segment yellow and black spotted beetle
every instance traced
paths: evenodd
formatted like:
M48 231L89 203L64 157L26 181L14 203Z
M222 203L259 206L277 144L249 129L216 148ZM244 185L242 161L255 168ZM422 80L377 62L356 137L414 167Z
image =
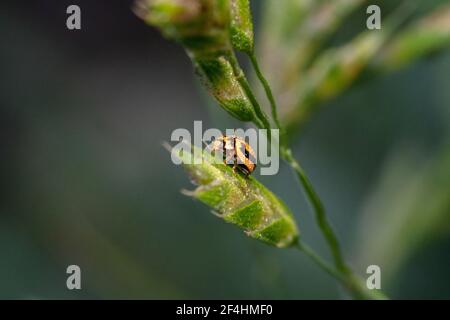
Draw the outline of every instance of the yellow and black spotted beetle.
M233 170L237 169L241 172L247 177L255 170L256 166L256 155L254 151L250 145L243 139L237 136L231 135L233 136L223 136L215 139L208 147L211 151L222 151L224 163L233 166Z

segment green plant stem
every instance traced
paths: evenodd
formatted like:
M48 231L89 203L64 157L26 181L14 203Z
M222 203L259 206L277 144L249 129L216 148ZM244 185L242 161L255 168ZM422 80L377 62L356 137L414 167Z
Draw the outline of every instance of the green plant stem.
M317 224L326 240L334 259L334 267L331 266L324 260L310 247L300 240L296 243L295 247L305 254L326 272L338 280L351 294L354 298L361 299L381 299L386 298L382 293L374 292L367 290L362 283L361 279L357 277L345 263L340 248L337 238L327 218L323 204L301 166L293 156L291 150L287 145L284 135L284 131L277 114L277 106L269 84L263 75L259 67L256 57L252 53L250 59L257 75L265 90L267 97L271 104L272 114L277 127L280 131L280 140L284 141L280 145L281 156L290 165L297 175L305 191L307 197L314 211ZM258 127L268 129L268 137L270 143L270 132L271 126L267 116L261 108L238 62L233 51L229 56L229 60L233 68L234 72L255 110L256 118L254 122Z
M281 156L291 167L295 172L304 189L315 215L316 222L326 241L333 257L335 268L330 266L307 245L299 240L296 247L310 258L325 271L340 281L355 298L364 299L371 299L386 298L382 294L370 292L362 285L361 281L351 270L346 264L342 254L338 240L327 218L325 210L320 198L315 191L312 184L299 163L293 156L291 149L288 147L284 131L278 117L277 107L270 85L262 73L256 57L254 53L248 55L258 78L264 88L267 97L271 105L272 116L280 132L280 146Z
M320 267L329 274L335 278L340 281L343 281L343 278L341 274L334 267L330 265L324 260L308 245L300 240L299 239L295 246L297 249L301 251L317 264Z
M303 253L307 256L322 269L341 283L343 287L345 287L352 297L356 299L368 299L373 300L388 299L382 292L369 290L365 287L363 281L358 277L351 273L347 272L342 272L338 270L331 266L323 259L308 245L299 239L295 246L295 248Z
M278 116L277 110L277 106L271 89L269 84L267 80L262 73L259 64L255 55L254 52L252 54L248 54L248 56L251 62L256 74L262 85L264 89L271 106L271 113L275 123L277 127L280 131L282 130L282 126Z
M329 246L333 256L336 267L341 271L345 272L348 268L345 263L341 253L339 243L327 218L324 207L319 197L315 191L311 183L297 160L293 157L292 152L288 146L281 142L281 155L288 163L296 173L303 187L315 214L316 221L324 236ZM277 107L272 91L268 82L263 75L260 68L254 53L248 55L249 56L257 76L265 90L268 99L271 105L272 115L277 126L280 130L280 141L285 141L281 123L278 118Z
M259 129L264 129L265 127L264 125L259 118L255 118L253 122Z
M281 154L295 172L302 185L315 214L316 223L317 223L329 247L333 257L336 268L342 272L347 272L349 268L346 265L342 255L338 240L327 218L324 207L320 199L303 169L295 158L294 158L290 149L281 149Z
M267 129L267 133L270 144L271 141L271 125L269 120L266 114L265 114L252 91L247 79L246 78L244 73L240 66L238 61L233 51L228 56L231 65L237 78L245 93L249 99L253 106L256 115L258 119L265 129ZM257 124L255 120L255 124Z

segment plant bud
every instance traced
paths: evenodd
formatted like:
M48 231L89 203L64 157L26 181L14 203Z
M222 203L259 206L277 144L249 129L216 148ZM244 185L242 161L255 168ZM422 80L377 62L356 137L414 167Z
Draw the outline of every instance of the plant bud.
M233 171L231 167L221 164L214 164L214 158L205 151L194 152L194 145L189 152L178 149L176 156L181 160L186 170L194 182L198 186L194 191L185 193L199 200L212 208L216 214L227 222L235 225L244 230L248 236L277 247L284 248L293 245L297 241L299 234L291 213L282 201L252 177L245 177ZM202 157L202 164L193 164L192 160L196 153Z
M205 85L223 108L234 117L242 121L252 121L254 118L254 110L252 105L242 88L233 71L232 67L229 62L225 57L221 56L221 57L206 59L198 59L194 61L196 65L197 72Z
M140 0L136 2L135 9L136 14L149 24L158 28L165 36L182 44L190 54L197 57L202 56L209 56L219 54L230 49L229 34L229 0Z
M248 53L249 54L253 53L254 45L254 38L252 17L251 13L249 0L230 0L231 12L230 34L232 46L237 50Z

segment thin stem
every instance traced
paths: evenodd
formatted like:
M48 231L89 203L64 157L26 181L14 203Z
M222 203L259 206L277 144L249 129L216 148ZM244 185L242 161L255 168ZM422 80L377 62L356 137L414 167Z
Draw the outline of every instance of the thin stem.
M259 118L255 118L253 122L259 129L264 129L265 127L264 125Z
M277 110L277 106L271 89L269 84L267 80L262 73L259 64L255 55L254 52L252 54L248 54L250 60L257 76L261 83L264 89L271 106L271 110L272 116L276 125L279 130L282 130L282 126L278 116Z
M312 260L321 268L329 274L335 278L340 281L344 281L342 276L334 267L330 265L324 260L308 245L300 240L299 239L295 246L296 248L306 254Z
M360 278L356 276L346 264L342 255L338 240L327 218L324 207L320 199L307 176L297 160L293 157L291 149L288 147L284 129L279 120L276 102L269 84L263 75L260 68L255 53L250 53L249 57L257 75L264 89L271 106L272 116L277 127L280 131L280 147L281 155L288 163L296 173L303 187L315 214L316 221L328 245L333 257L335 267L331 266L316 253L311 247L299 240L297 242L295 247L304 253L320 267L326 272L338 280L351 294L354 298L361 299L387 299L381 292L374 292L367 289ZM257 109L265 116L255 98L244 76L242 77L245 81L243 86L250 98L256 100ZM233 54L232 63L238 64ZM243 73L240 67L238 72Z
M290 149L282 143L281 150L281 154L283 157L290 165L296 173L304 189L315 214L316 221L324 236L329 246L333 256L336 267L343 272L347 272L348 268L345 263L341 253L339 243L327 218L324 207L319 197L315 191L312 185L301 166L294 158ZM255 70L256 74L264 89L271 106L272 115L277 126L280 129L281 141L285 141L284 136L284 131L278 117L277 106L272 91L268 82L262 73L254 53L248 55Z
M257 117L263 125L266 130L267 128L269 143L271 140L271 125L269 120L266 114L265 114L252 91L247 79L246 78L244 73L240 66L238 61L233 51L228 56L231 65L232 65L235 75L237 78L245 93L251 102Z
M346 265L342 255L339 243L330 223L328 221L324 207L319 197L315 191L310 181L306 175L303 169L295 158L294 158L290 149L284 149L282 153L283 158L287 161L295 172L303 187L315 214L316 221L329 247L333 257L336 268L342 272L349 272L349 269Z
M354 275L355 274L340 271L331 266L322 258L308 245L302 241L298 240L294 247L306 255L315 263L322 269L341 283L355 299L372 299L376 300L381 299L388 299L382 292L378 291L372 291L367 289L363 284L361 279Z
M245 92L253 106L258 119L263 124L264 128L268 130L268 134L270 138L271 132L270 133L271 126L267 116L265 114L262 110L253 93L250 87L246 78L242 76L238 76L238 80Z

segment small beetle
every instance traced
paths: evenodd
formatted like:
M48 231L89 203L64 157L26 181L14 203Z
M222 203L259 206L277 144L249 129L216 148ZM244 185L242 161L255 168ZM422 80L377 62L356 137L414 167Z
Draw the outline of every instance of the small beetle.
M207 147L212 151L223 151L223 159L225 164L229 164L233 166L233 170L238 169L247 177L255 170L256 166L256 156L254 151L248 143L243 139L239 137L232 135L234 136L223 136L216 139Z

